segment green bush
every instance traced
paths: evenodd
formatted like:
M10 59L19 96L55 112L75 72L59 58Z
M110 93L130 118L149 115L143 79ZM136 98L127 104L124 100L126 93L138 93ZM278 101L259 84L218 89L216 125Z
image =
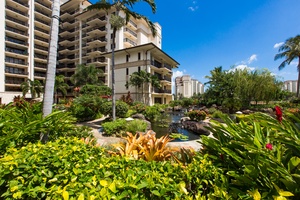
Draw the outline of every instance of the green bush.
M64 139L62 138L54 142L50 142L46 144L29 144L20 150L12 149L2 158L0 158L0 196L5 199L29 199L33 200L38 199L159 199L187 199L188 193L184 179L185 175L180 165L173 165L169 162L148 162L141 160L133 160L123 157L107 157L102 148L98 148L87 144L77 139Z
M225 115L222 111L218 110L216 110L212 113L211 117L214 118L221 118L226 117L226 113Z
M152 105L154 106L147 106L145 111L144 114L147 119L152 122L155 121L157 121L161 119L162 115L162 112L163 114L165 110L167 106L168 105L157 104Z
M102 126L106 135L121 135L126 132L125 131L127 123L125 119L117 119L114 121L110 122L106 122L102 124Z
M248 121L242 120L238 123L233 122L229 117L223 118L226 124L213 123L208 129L213 133L213 137L202 136L203 153L208 155L212 160L212 164L224 170L224 174L228 174L230 187L227 192L233 196L233 199L242 198L247 198L243 195L253 196L261 196L262 199L274 199L272 198L284 199L293 196L293 199L300 199L300 191L299 187L300 183L300 128L295 124L300 123L300 119L294 115L287 113L288 118L278 118L278 120L267 114L259 113L245 117Z
M44 118L43 119L42 112L42 103L37 103L31 104L25 101L17 106L8 106L3 109L0 109L0 154L4 153L8 146L22 147L30 142L36 142L40 140L40 133L49 134L49 140L54 140L59 137L63 136L67 137L71 136L84 137L91 135L89 131L82 128L80 128L75 125L76 119L70 115L70 113L62 111L57 111L52 113Z
M187 113L186 114L191 120L200 121L205 119L206 118L206 114L205 111L199 110L193 110L191 111L190 111Z
M128 113L129 108L128 104L124 103L126 102L120 101L116 101L116 117L118 117L122 118L126 117L127 111ZM102 105L101 106L101 114L102 112L105 116L106 115L112 116L112 103L113 102L109 101L107 102Z
M137 132L146 132L147 124L145 121L136 119L137 120L133 120L127 123L126 127L126 131L131 133L134 134Z
M87 95L82 95L80 96L75 98L72 103L69 109L70 112L76 117L78 121L85 121L93 119L95 119L97 115L100 111L100 109L103 104L106 100L103 99L97 96Z
M132 106L131 107L132 109L136 111L136 113L139 113L144 114L146 110L147 107L144 103L140 102L136 102L138 101L134 102Z

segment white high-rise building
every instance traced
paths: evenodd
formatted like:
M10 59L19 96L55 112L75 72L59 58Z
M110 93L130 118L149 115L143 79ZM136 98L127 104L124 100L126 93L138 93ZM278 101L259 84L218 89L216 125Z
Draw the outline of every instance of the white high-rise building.
M297 91L297 80L287 80L289 81L284 81L284 87L283 89L288 91L291 92L296 93Z
M190 75L183 75L183 76L175 78L175 95L178 96L187 97L191 97L195 94L203 94L204 92L204 85L200 82L198 80L194 79L191 78Z
M12 101L14 96L22 95L20 84L28 79L44 81L46 74L48 54L48 48L50 36L51 12L52 0L0 0L0 8L2 12L0 14L0 36L0 43L5 49L0 52L0 103L7 103ZM72 96L72 84L69 78L74 74L77 64L93 65L103 70L106 76L101 79L106 85L111 86L110 54L112 45L112 29L109 22L111 15L116 13L113 9L108 11L100 10L89 11L85 10L91 3L85 0L61 0L60 26L57 73L62 74L66 77L66 81L71 87L68 95ZM155 22L157 33L154 38L145 20L140 20L130 19L129 23L116 32L116 51L120 50L116 57L116 65L126 65L129 72L126 76L128 81L129 75L140 68L150 73L157 75L160 79L164 89L156 93L153 88L148 90L148 103L153 104L154 102L163 103L167 103L171 97L171 83L172 69L178 66L177 62L161 50L162 45L161 26ZM119 96L127 93L130 89L123 88L119 86L116 91ZM116 77L122 76L122 67L116 67ZM127 83L117 78L116 83L120 85ZM128 52L123 55L121 50ZM146 64L140 63L142 59ZM132 50L138 50L134 54ZM121 12L120 16L125 16ZM133 53L128 54L129 50Z

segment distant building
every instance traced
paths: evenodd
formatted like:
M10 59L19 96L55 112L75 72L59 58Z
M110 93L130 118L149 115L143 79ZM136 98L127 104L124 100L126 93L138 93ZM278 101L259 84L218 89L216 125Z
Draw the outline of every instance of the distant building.
M296 93L297 91L297 80L287 80L289 81L284 81L284 87L283 89L293 93Z
M204 85L200 82L198 80L194 79L191 78L190 75L183 75L183 76L175 78L175 95L178 96L187 97L191 97L195 94L199 94L197 93L203 94L204 92Z

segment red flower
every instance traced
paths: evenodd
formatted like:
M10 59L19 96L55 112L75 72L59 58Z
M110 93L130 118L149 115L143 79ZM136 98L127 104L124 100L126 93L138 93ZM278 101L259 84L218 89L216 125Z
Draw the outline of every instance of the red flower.
M275 106L276 115L277 117L277 119L280 123L282 120L282 111L280 107L279 106Z
M220 154L220 158L223 162L224 161L224 157L223 154Z
M267 143L269 144L266 144L266 148L270 150L274 149L273 148L272 144L271 143Z

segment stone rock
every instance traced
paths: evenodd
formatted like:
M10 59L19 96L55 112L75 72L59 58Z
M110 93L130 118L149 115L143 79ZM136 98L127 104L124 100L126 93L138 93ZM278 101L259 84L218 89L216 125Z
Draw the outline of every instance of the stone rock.
M239 111L237 111L236 114L243 114L243 112Z
M248 110L243 110L242 113L245 114L249 114L253 113L251 110L247 109Z
M136 114L135 114L131 116L132 118L137 119L146 120L145 116L142 114L138 114L140 113Z

